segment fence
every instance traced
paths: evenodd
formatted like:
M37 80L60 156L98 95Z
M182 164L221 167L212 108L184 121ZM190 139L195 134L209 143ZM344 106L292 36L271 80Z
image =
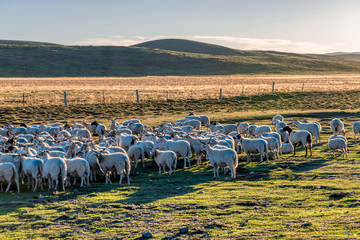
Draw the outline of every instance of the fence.
M360 90L360 80L358 85L350 84L327 84L326 88L323 84L317 85L305 83L304 81L292 83L291 86L282 82L278 83L272 80L272 82L257 84L242 84L221 86L203 86L177 87L174 89L166 89L153 87L149 88L117 90L86 90L46 91L13 92L8 91L0 95L0 106L25 106L48 105L64 105L91 104L112 104L122 102L130 102L139 103L151 100L157 100L164 101L169 100L192 99L212 99L217 98L221 100L224 98L245 95L251 95L264 93L279 92L329 91L350 90Z

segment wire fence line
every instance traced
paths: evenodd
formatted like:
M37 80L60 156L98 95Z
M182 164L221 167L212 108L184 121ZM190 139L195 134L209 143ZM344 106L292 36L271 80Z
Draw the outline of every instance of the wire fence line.
M326 85L318 84L317 85L304 82L296 82L289 84L278 83L274 81L263 84L248 84L236 85L214 86L196 86L171 89L155 88L139 88L120 90L69 90L63 91L57 90L16 92L8 91L0 94L0 106L27 106L50 105L67 105L90 104L112 104L124 102L130 102L139 103L152 100L160 101L190 99L221 99L229 97L252 95L275 92L300 92L323 91L348 91L355 90L360 91L360 83L356 85L347 83Z

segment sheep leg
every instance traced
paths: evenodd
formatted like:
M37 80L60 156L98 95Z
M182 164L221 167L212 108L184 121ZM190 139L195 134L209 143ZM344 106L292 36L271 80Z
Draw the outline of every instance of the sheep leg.
M265 153L260 153L260 163L264 162L263 161L263 154Z
M30 176L28 175L27 177L28 181L28 185L27 190L31 189L30 188Z
M119 184L121 185L124 173L123 175L123 171L121 171L120 175L120 179Z
M251 154L247 154L247 164L251 162L250 155Z
M308 149L307 145L306 147L305 145L306 154L305 155L305 159L307 157Z
M12 180L8 181L8 185L5 192L8 192L11 185L11 181Z
M159 177L161 174L161 165L159 163Z
M43 182L41 176L39 179L42 192L43 190Z
M312 148L313 147L309 146L310 153L310 157L312 157Z
M38 183L38 179L36 178L34 178L35 185L33 189L33 192L35 192L37 188Z
M216 179L216 169L215 165L213 170L214 174L214 179Z
M55 181L55 185L54 190L57 190L58 184L58 178L56 178Z
M145 168L145 164L144 155L142 155L141 159L142 157L142 168Z
M96 170L94 170L93 173L93 177L94 181L97 181L96 174Z
M219 179L219 167L218 165L216 169L217 175L217 179Z
M164 175L166 172L166 165L164 163L163 167Z
M49 188L49 192L52 188L52 182L50 178L48 178Z
M297 155L296 154L296 150L297 144L295 142L294 147L294 152L293 156Z
M171 172L172 170L171 165L167 167L169 167L169 178L171 176Z
M137 168L138 163L138 159L136 159L135 162L135 168Z

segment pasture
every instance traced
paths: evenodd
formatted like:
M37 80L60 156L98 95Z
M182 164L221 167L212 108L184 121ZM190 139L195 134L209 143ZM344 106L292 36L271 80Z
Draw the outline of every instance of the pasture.
M348 91L334 92L309 92L271 93L247 96L225 98L221 101L217 99L154 101L148 101L138 104L130 103L57 106L49 106L9 107L0 109L1 123L34 123L82 120L98 120L108 126L112 117L121 120L137 118L146 124L154 126L165 121L178 119L192 111L198 114L208 114L211 119L226 123L235 123L242 121L260 125L270 125L272 116L279 113L283 115L287 124L295 118L319 121L323 125L321 145L314 145L313 157L305 159L303 149L299 147L296 157L289 154L281 156L280 160L258 163L258 155L252 157L252 163L246 165L246 157L244 153L239 154L239 164L236 181L230 181L229 175L221 175L219 180L213 180L212 168L207 162L196 167L192 157L192 167L183 169L181 159L175 176L158 175L158 168L151 165L151 160L147 158L145 170L139 167L131 170L131 186L115 184L105 187L103 178L85 190L76 185L63 192L42 192L30 193L23 184L20 193L0 193L0 238L93 238L128 239L141 238L143 233L150 231L155 239L169 239L173 238L190 239L276 239L280 238L303 239L322 239L357 238L360 234L358 216L360 212L359 163L360 144L352 140L351 127L353 122L360 120L359 107L360 91ZM329 157L327 149L327 140L330 135L329 121L336 116L344 121L347 132L349 156L343 159L338 153L335 158Z
M47 78L0 78L0 83L2 87L0 91L0 106L25 106L64 105L64 91L67 91L67 96L68 104L73 105L86 104L113 104L121 102L136 102L135 90L139 90L140 102L168 100L201 99L208 99L219 98L221 87L224 98L239 96L246 96L263 94L272 92L272 84L275 83L274 88L274 92L290 93L291 92L305 92L360 91L360 74L324 74L322 75L239 75L217 76L170 76L124 77L91 77Z

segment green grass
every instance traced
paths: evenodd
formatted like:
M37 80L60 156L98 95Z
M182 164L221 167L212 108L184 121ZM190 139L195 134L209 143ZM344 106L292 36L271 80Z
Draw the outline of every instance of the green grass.
M0 41L0 65L1 69L0 77L52 77L75 76L163 76L174 75L178 76L201 75L257 74L307 74L360 73L360 62L324 55L312 55L287 53L268 51L240 51L219 46L214 47L204 43L193 43L185 49L165 50L159 46L155 49L139 47L93 46L70 46L23 42L22 46L19 41ZM201 53L186 52L192 49L201 50ZM169 40L165 45L169 45Z
M0 239L27 238L119 238L132 239L141 237L142 233L150 231L156 239L171 237L185 239L315 239L334 239L357 238L360 234L358 216L360 212L359 159L360 145L352 140L351 125L360 118L356 101L344 101L348 99L359 99L357 91L342 94L308 93L263 95L246 98L238 98L245 104L244 108L235 98L222 101L212 100L197 101L197 112L207 113L214 119L224 122L246 121L259 124L269 124L272 116L277 113L284 114L287 123L296 117L319 121L322 125L322 145L314 145L313 158L304 159L304 149L299 148L296 156L284 155L278 160L260 164L258 155L252 156L252 163L246 165L246 157L244 153L240 154L236 181L230 181L230 176L221 174L219 180L213 180L212 168L208 163L184 169L180 160L176 176L158 175L158 168L151 166L151 159L146 159L146 168L132 169L132 184L119 186L114 180L112 185L104 186L104 178L87 189L82 189L77 185L62 192L45 192L30 193L23 184L20 193L0 193ZM45 116L56 118L61 111L65 112L62 120L79 118L110 120L110 116L118 116L124 119L136 117L153 125L167 119L178 118L195 108L195 102L187 101L178 102L150 102L135 106L127 105L110 105L94 110L101 106L72 106L68 109L60 107L26 108L7 109L19 122L31 111L32 115L28 122L46 120ZM335 158L329 157L327 149L327 139L330 135L329 121L334 117L340 117L345 123L348 138L349 158L342 158L338 152ZM331 193L351 193L342 199L331 198ZM179 234L178 228L189 227L188 234ZM5 115L5 109L0 112L1 120ZM155 105L161 112L152 112ZM102 112L102 116L92 114ZM196 159L192 159L193 166Z

